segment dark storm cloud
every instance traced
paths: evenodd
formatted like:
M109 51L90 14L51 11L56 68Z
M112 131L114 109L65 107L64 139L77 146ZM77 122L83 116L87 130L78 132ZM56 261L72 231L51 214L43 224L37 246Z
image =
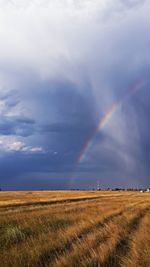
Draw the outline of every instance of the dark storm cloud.
M0 184L5 188L31 188L42 187L43 183L54 188L65 188L70 187L71 183L78 187L90 187L97 183L98 178L104 186L130 186L139 185L147 186L149 181L150 143L149 120L150 110L149 79L150 75L149 71L150 63L149 56L150 50L149 17L149 1L96 0L90 1L85 0L76 2L72 1L38 1L5 1L1 1L0 18L0 24L3 25L0 35L1 42L0 47L0 159ZM98 123L119 99L122 99L140 79L147 82L142 88L125 101L120 106L110 117L108 124L96 133ZM83 152L85 145L91 141L91 146L84 156L84 160L79 163L79 157Z
M56 132L61 133L66 132L70 133L68 132L80 132L85 131L83 132L88 132L93 128L92 126L94 125L91 125L91 128L85 125L85 127L79 124L80 125L76 125L72 124L72 125L67 123L63 123L59 122L61 123L55 123L50 125L46 125L42 127L41 126L41 131L46 132Z
M86 141L94 130L97 123L97 108L95 104L90 85L86 85L86 89L77 87L72 83L65 81L61 81L51 82L43 84L41 90L39 88L38 97L42 100L41 112L38 105L37 115L39 113L39 118L38 122L37 131L40 136L44 136L44 144L45 150L53 151L66 158L68 154L67 161L70 157L74 161L76 161ZM32 103L32 105L36 111L36 104ZM44 98L42 90L45 90ZM45 116L41 118L41 113ZM53 88L50 91L49 88Z
M1 166L1 171L0 175L1 187L6 189L17 188L24 188L25 183L26 185L25 188L35 188L35 186L38 182L38 176L40 179L40 185L37 187L42 189L45 184L44 178L47 174L48 183L51 188L55 187L59 180L55 181L53 178L57 175L62 181L60 179L60 184L64 184L64 181L62 177L68 176L75 168L75 164L69 159L68 161L63 155L57 155L57 156L52 153L44 154L39 154L31 155L18 152L13 154L7 153L1 161L2 165ZM69 182L65 182L65 188L67 187L68 183ZM27 187L27 185L25 181L26 179L29 183ZM2 175L5 174L5 177ZM9 164L9 169L8 167ZM40 178L39 176L40 173Z
M21 103L21 101L17 92L13 91L9 91L7 92L1 92L0 97L0 135L6 135L25 136L29 136L33 134L35 129L35 121L32 119L27 117L22 114L18 114L17 116L16 112L19 112L19 107Z
M0 127L0 134L3 135L12 135L25 136L29 136L33 134L35 129L34 128L34 124L35 124L34 120L28 118L20 117L3 117L1 118Z
M35 173L40 173L52 176L52 174L57 173L61 176L66 172L67 175L75 170L78 158L85 143L95 128L97 121L97 112L94 100L91 91L90 84L86 88L89 92L89 93L82 88L80 90L72 83L65 81L50 82L52 81L37 85L32 85L39 89L30 93L35 95L29 101L31 101L30 105L33 107L36 114L36 120L28 117L15 116L9 117L13 120L6 121L1 127L1 134L9 134L19 136L26 138L29 137L36 140L37 136L45 140L42 145L44 147L45 153L41 154L37 151L37 153L27 153L26 149L17 150L15 153L11 151L6 151L2 159L3 163L0 179L3 179L3 173L5 173L5 181L11 184L11 177L14 176L17 180L23 175L27 177L31 173L33 177ZM41 109L40 109L38 100L39 98L41 102ZM7 169L6 159L10 167L11 168ZM54 119L59 122L50 123ZM24 99L25 103L29 103L28 100ZM44 118L40 117L43 112ZM39 145L39 140L35 145ZM5 187L5 182L1 184ZM52 88L51 92L48 88ZM43 89L45 93L43 96ZM39 121L37 118L39 114ZM43 125L40 124L44 121ZM34 118L34 113L32 113L32 114ZM31 133L34 136L30 136Z

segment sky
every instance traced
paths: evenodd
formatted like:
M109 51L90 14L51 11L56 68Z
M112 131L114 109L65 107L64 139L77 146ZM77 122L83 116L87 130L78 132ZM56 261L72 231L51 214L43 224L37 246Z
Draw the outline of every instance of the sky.
M120 187L126 188L133 187L150 187L150 86L150 18L149 14L150 6L150 0L38 0L0 0L0 187L5 190L54 189L95 188L99 184L101 188Z

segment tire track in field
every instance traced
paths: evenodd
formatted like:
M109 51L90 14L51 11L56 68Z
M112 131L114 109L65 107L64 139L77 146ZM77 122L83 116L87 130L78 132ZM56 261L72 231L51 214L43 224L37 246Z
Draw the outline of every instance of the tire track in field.
M115 219L117 219L117 217L125 215L124 214L124 212L132 212L131 207L130 207L128 207L125 211L118 214L118 216L111 217L109 218L113 218L109 220L108 216L105 221L105 225L104 226L100 223L97 224L97 226L99 225L99 227L96 227L84 237L86 238L88 235L89 234L95 235L95 237L92 242L90 246L90 250L94 251L95 249L97 252L98 247L106 242L110 239L110 235L109 237L110 232L105 233L104 234L102 229L104 227L106 227L110 225L108 224L112 222L116 225L118 225L118 221L114 220ZM82 249L82 240L83 239L79 240L79 244L76 242L72 245L79 245L79 252L78 255L75 256L75 254L73 257L76 265L73 266L80 266L81 263L80 260L84 259L82 258L87 259L87 266L96 267L101 267L100 263L96 260L92 260L89 262L90 253L89 248L89 246L82 254L82 251L80 255L80 244ZM65 258L65 254L66 256L68 252L71 258L71 252L73 252L70 247L70 250L65 252L61 255L58 255L57 259L59 260L62 256L63 257ZM100 234L96 234L95 231L100 229L98 228L100 227L102 231ZM123 225L120 226L122 227L126 227L127 223L127 222ZM55 259L52 265L53 266L55 266ZM138 214L138 212L136 209L136 214ZM86 261L85 259L85 264L84 266L86 266ZM109 265L109 267L114 267L110 265ZM136 204L134 205L134 206L138 205ZM133 208L134 208L133 205L132 207ZM102 226L102 228L101 227L100 226ZM67 266L66 264L65 266ZM139 205L139 202L138 204ZM61 267L61 264L60 265Z
M106 267L111 267L109 266L116 267L121 267L121 258L125 256L126 256L130 249L130 244L132 237L136 231L137 231L140 226L141 221L149 210L149 207L146 207L138 213L138 215L133 218L129 223L126 228L126 232L125 236L123 232L122 232L120 237L111 253L107 256L103 263L99 264L98 266L98 264L95 266Z
M9 209L14 210L24 208L33 207L52 205L63 204L86 201L99 200L104 200L109 198L116 199L124 198L124 194L119 194L121 195L110 195L112 196L107 195L91 196L75 197L71 198L67 198L52 200L34 201L18 203L16 203L10 204L12 203L0 205L0 212L5 210L8 211ZM131 198L132 198L133 193L127 196ZM142 196L138 196L136 197L140 197Z
M140 204L141 203L136 203L136 204L129 206L121 210L109 215L103 219L83 229L75 236L74 236L69 240L68 240L62 244L57 247L51 248L46 250L39 256L37 261L33 263L33 266L36 267L44 267L48 265L46 264L51 264L55 259L70 251L74 243L80 242L91 232L99 228L101 228L105 227L106 224L118 217L122 215L126 212L131 210L136 206Z
M10 239L11 242L5 240L1 241L4 237L3 231L1 231L0 232L1 236L0 237L0 249L7 249L12 247L13 246L20 244L20 245L26 240L27 240L32 237L35 237L40 234L39 233L31 230L28 228L27 229L25 228L21 229L19 228L18 227L18 223L16 226L16 224L13 220L13 222L11 225L9 221L8 227L9 225L11 226L12 224L12 229L14 226L16 230L18 228L17 234L18 233L19 234L19 238L15 237L15 242L12 242L14 241ZM104 226L100 224L107 223L107 221L111 221L109 220L113 219L113 218L115 214L111 214L102 221L104 222L98 222L93 225L94 229L95 227ZM78 239L82 239L82 235L83 235L83 239L87 231L87 229L83 229L78 236ZM0 230L1 230L2 227L2 230L7 229L6 224L2 226L0 226ZM136 205L136 204L137 203L133 204ZM120 214L118 213L117 213L118 215ZM11 228L10 226L9 230ZM128 206L127 208L129 208ZM25 233L24 232L25 229Z
M103 199L107 198L107 196L92 196L94 197L89 196L86 197L71 198L67 198L55 200L38 201L37 201L18 203L8 204L0 205L0 210L14 209L23 208L33 206L33 207L40 206L54 205L59 204L72 203L77 202L88 201L92 200ZM111 196L112 198L117 196Z

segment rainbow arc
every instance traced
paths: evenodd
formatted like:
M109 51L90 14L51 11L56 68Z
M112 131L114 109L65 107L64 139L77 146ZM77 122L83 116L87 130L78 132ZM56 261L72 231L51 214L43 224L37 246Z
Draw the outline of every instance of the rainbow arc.
M138 91L142 89L145 83L145 81L143 80L139 80L130 88L126 94L117 101L115 103L114 102L110 108L98 122L98 123L93 133L90 137L85 144L84 148L82 150L78 159L78 163L82 162L84 159L89 150L93 143L93 140L98 131L102 130L111 119L115 113L122 105L125 101Z

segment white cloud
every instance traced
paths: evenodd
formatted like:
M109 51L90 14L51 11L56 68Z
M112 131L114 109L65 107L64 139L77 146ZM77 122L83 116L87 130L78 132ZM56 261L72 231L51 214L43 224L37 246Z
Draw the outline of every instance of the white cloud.
M3 152L18 152L33 153L44 152L43 148L41 147L34 147L26 145L23 141L18 140L16 137L12 136L0 136L0 150Z

